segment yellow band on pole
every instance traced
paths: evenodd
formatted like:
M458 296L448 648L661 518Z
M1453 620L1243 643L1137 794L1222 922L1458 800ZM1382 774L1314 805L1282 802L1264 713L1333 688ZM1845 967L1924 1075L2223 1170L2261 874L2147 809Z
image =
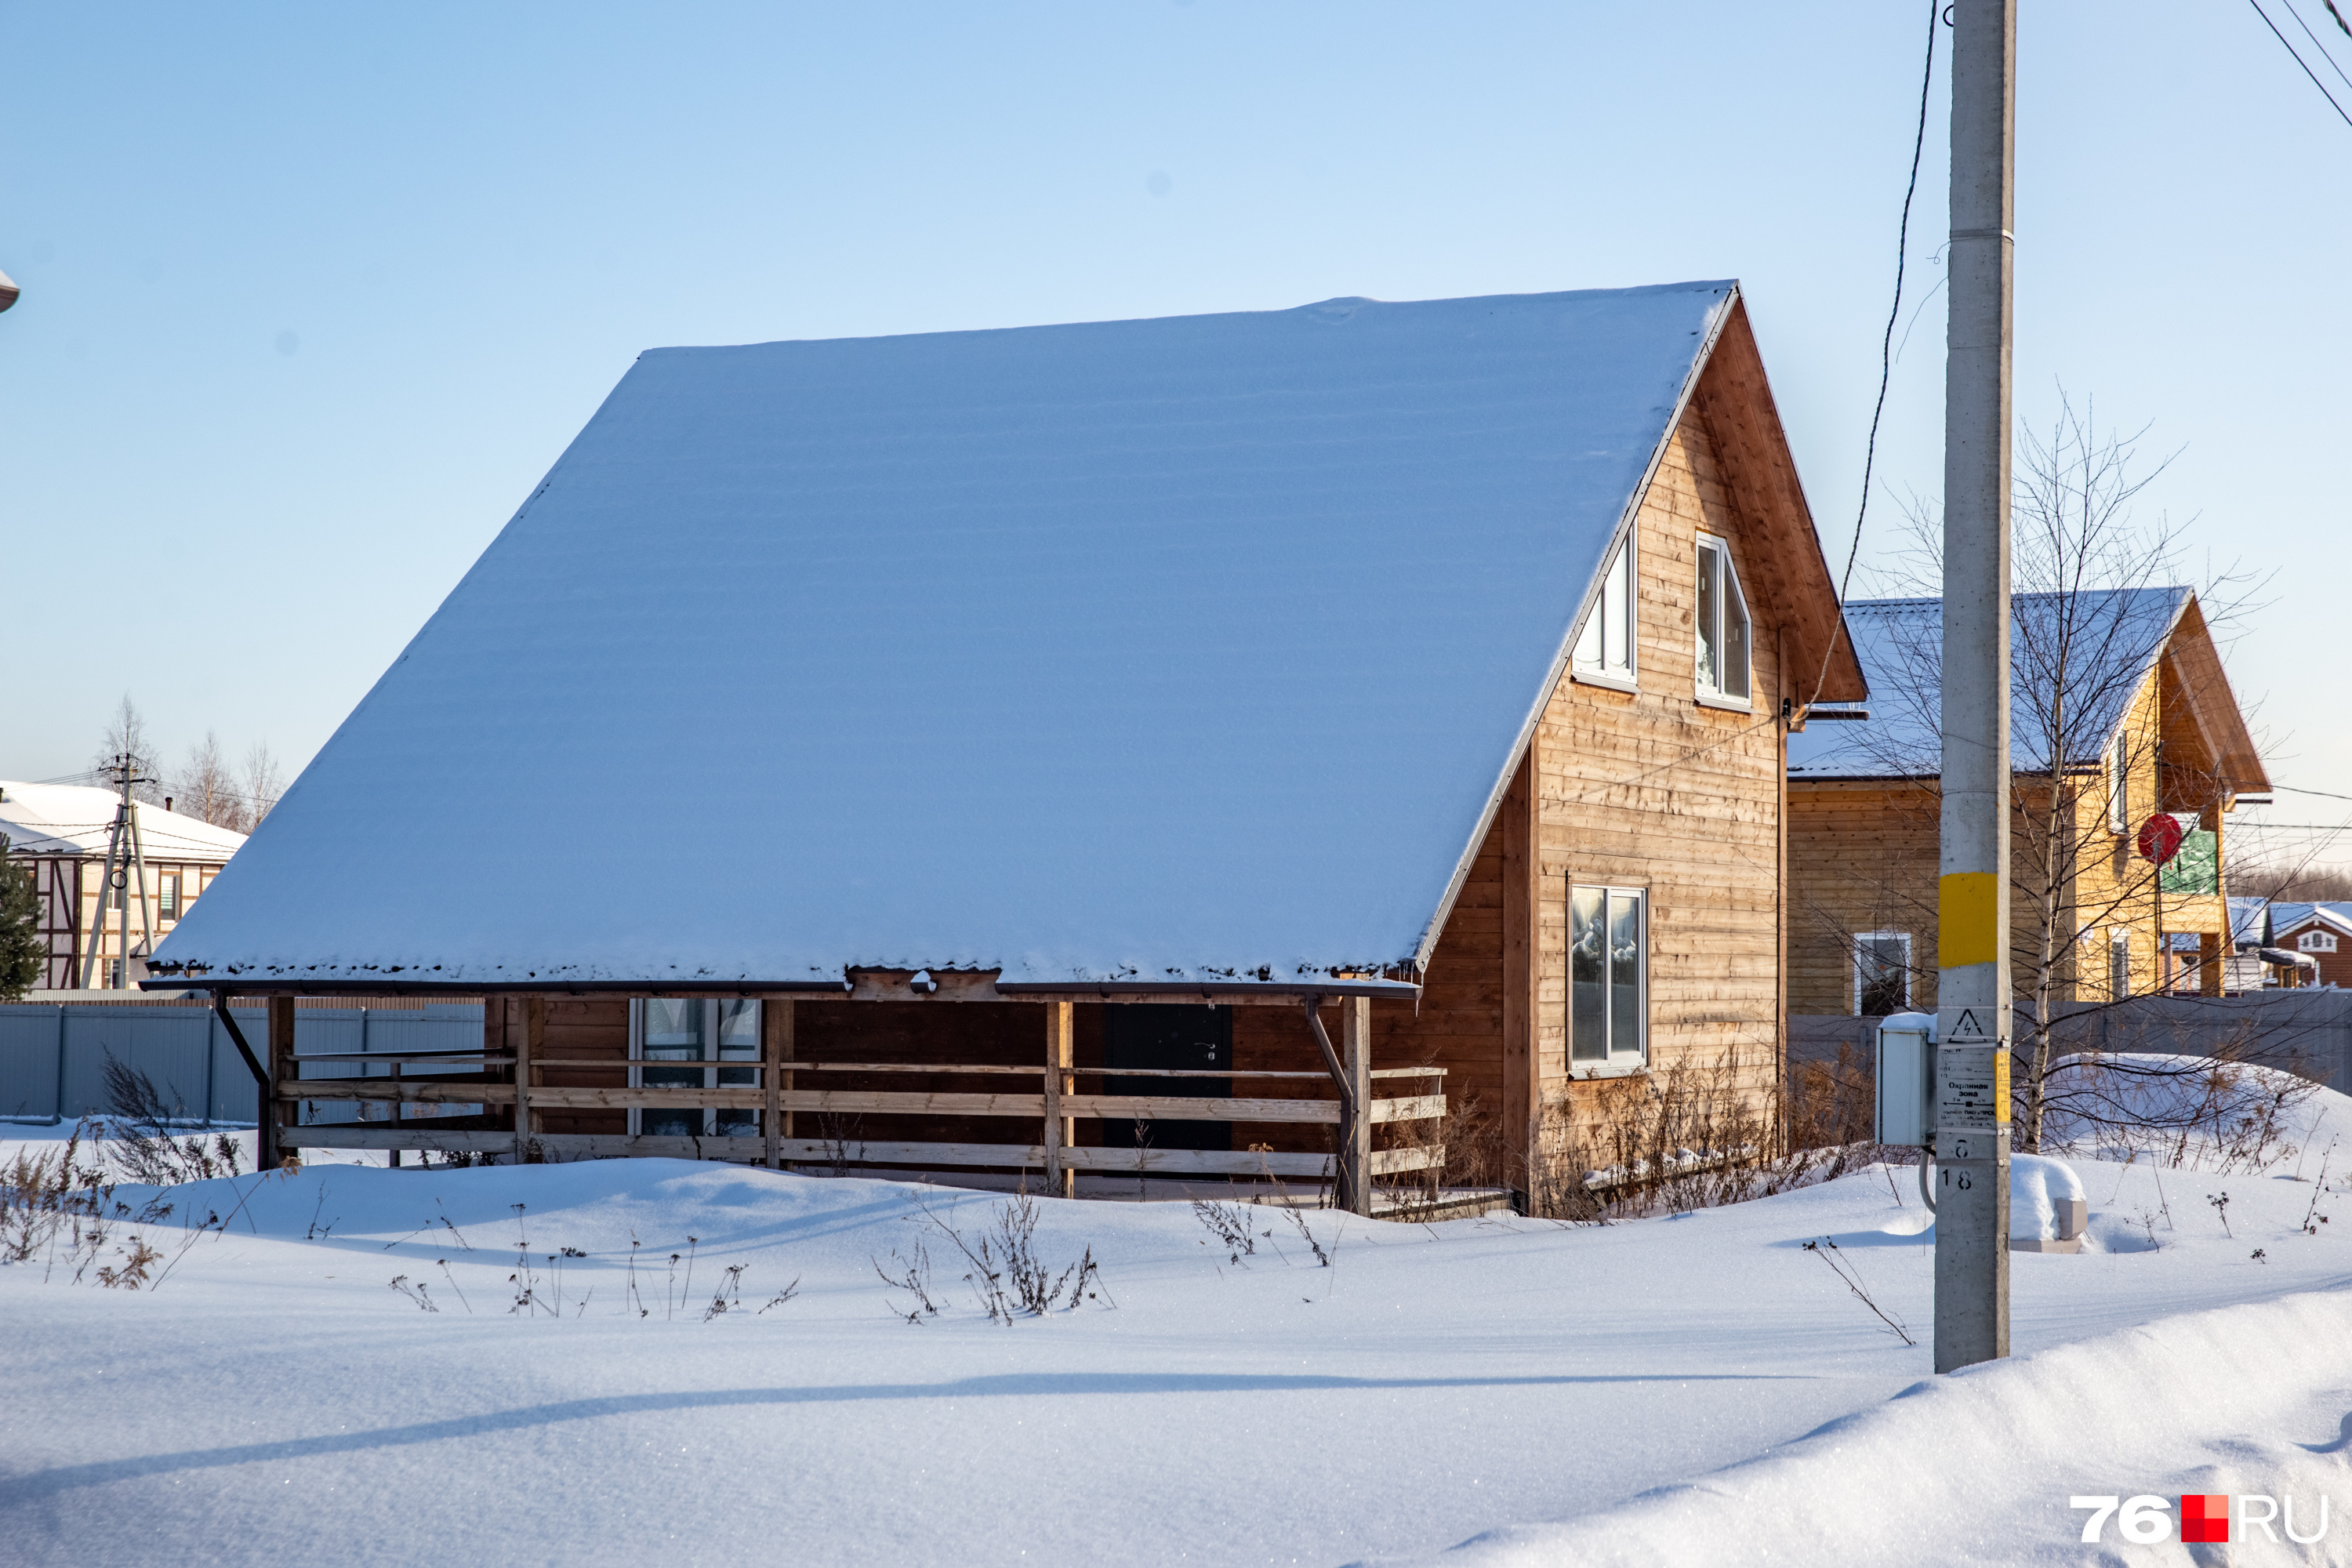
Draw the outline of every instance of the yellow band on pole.
M1999 956L1998 875L1990 872L1945 874L1939 879L1938 962L1941 968L1953 968L1996 962Z
M2011 1052L2006 1048L1995 1051L1995 1119L1998 1125L2009 1125L2011 1121Z

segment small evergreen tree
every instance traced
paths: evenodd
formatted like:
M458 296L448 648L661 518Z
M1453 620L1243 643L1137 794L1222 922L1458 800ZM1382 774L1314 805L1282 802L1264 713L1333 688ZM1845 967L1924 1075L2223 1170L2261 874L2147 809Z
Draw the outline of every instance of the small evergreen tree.
M5 860L10 839L0 833L0 1002L19 1000L42 979L47 950L37 931L37 893L32 868L10 867Z

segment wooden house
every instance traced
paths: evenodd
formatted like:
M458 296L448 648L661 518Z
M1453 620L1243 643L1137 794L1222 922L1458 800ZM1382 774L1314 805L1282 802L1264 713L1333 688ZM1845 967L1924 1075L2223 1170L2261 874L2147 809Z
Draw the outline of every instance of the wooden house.
M110 888L105 876L110 838L121 803L116 792L96 787L0 781L0 833L8 836L7 865L33 876L37 901L37 931L47 952L38 989L122 989L144 977L147 958L184 918L245 841L245 836L147 802L132 802L143 863Z
M2025 997L2046 968L2052 1003L2107 1000L2167 989L2221 994L2233 926L2223 895L2227 817L2243 796L2268 796L2271 786L2193 592L2179 587L2017 595L2012 603L2011 981ZM1875 690L1861 722L1826 710L1791 743L1790 797L1793 889L1791 1011L1869 1016L1935 1005L1939 809L1940 600L1853 601L1847 620ZM2158 816L2170 816L2180 849L2160 866L2141 849L2142 834Z
M1784 1006L1784 737L1795 701L1865 696L1736 285L1698 285L1409 303L1341 300L1285 311L647 353L294 786L163 961L178 984L277 999L356 989L488 995L485 1054L353 1085L298 1081L271 1026L281 1144L472 1146L540 1156L660 1153L862 1168L1039 1173L1050 1191L1114 1174L1322 1178L1361 1209L1381 1182L1464 1163L1472 1110L1498 1127L1493 1174L1539 1193L1548 1135L1664 1068L1704 1060L1769 1114ZM481 1103L478 1130L293 1126L292 1105L316 1093ZM328 879L365 871L368 900L327 898Z

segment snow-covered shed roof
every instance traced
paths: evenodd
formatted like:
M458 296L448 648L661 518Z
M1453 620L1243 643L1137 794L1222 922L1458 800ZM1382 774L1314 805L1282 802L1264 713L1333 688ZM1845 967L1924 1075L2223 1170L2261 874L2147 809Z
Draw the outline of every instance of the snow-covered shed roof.
M227 975L488 984L837 981L847 967L997 969L1006 981L1318 976L1403 965L1424 956L1596 586L1596 576L1726 324L1753 358L1733 283L1400 303L1343 299L1283 311L647 353L278 805L239 860L159 950L157 966ZM1836 606L1809 526L1793 574L1830 628Z
M2011 605L2011 760L2018 772L2047 773L2055 746L2051 729L2057 705L2036 699L2057 687L2063 650L2066 767L2096 764L2150 673L2168 662L2182 724L2179 762L2201 759L2240 791L2270 787L2190 589L2166 587L2015 594ZM1850 601L1844 609L1854 648L1873 684L1868 720L1815 723L1790 737L1789 765L1792 778L1932 778L1940 773L1941 601L1936 597Z
M0 832L9 837L9 855L42 857L103 857L120 804L118 792L89 786L0 781ZM132 805L146 858L152 862L224 863L247 842L247 836L135 799Z

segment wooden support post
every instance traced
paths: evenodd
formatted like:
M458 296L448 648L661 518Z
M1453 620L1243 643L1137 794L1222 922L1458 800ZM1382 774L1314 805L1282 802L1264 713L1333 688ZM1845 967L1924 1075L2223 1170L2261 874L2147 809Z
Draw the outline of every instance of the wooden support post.
M2220 997L2224 992L2223 946L2221 935L2212 932L2200 933L2199 972L2200 975L2200 994L2209 997Z
M299 1125L299 1100L281 1097L280 1088L295 1076L295 997L275 994L268 999L268 1047L270 1091L264 1097L257 1158L259 1169L277 1169L283 1160L280 1130Z
M1341 1143L1342 1207L1368 1217L1372 1212L1370 1176L1370 997L1356 996L1341 999L1343 1027L1343 1067L1349 1089L1344 1101Z
M516 1104L514 1126L514 1163L519 1165L528 1162L534 1131L530 1101L534 1060L542 1051L547 1000L535 994L521 999L521 1027L514 1034Z
M762 1075L766 1101L762 1123L765 1135L765 1163L770 1169L782 1169L781 1149L782 1141L792 1136L791 1113L783 1109L783 1091L786 1086L784 1064L794 1059L794 1003L789 999L771 999L763 1002L761 1009L764 1065Z
M1048 1192L1066 1198L1075 1196L1075 1170L1066 1162L1063 1152L1074 1143L1075 1118L1063 1115L1063 1097L1075 1091L1070 1069L1074 1064L1074 1003L1051 1000L1045 1004L1046 1022L1044 1136L1044 1162Z

